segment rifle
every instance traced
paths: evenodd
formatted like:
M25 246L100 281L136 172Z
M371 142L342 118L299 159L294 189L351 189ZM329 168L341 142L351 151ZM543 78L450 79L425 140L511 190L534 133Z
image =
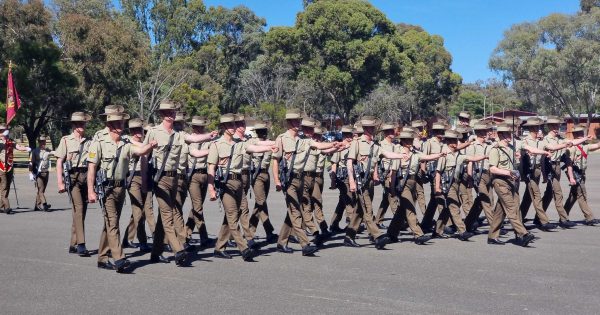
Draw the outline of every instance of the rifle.
M287 197L287 189L289 186L293 173L293 168L300 140L296 140L295 148L290 161L289 166L283 154L279 161L279 177L281 184L283 194ZM305 154L309 154L308 152Z
M99 204L102 210L104 215L106 216L106 209L105 204L106 190L113 188L106 185L107 181L107 175L105 170L104 169L100 169L96 174L94 190L95 190Z
M65 185L66 190L68 194L69 200L72 204L73 199L72 198L72 193L71 191L72 183L70 175L70 171L72 170L72 160L68 160L63 163L63 178Z
M411 164L413 156L413 154L411 154L406 170L404 174L402 174L401 169L396 173L396 187L395 187L398 192L398 195L402 194L402 192L405 186L409 176Z
M237 143L234 143L231 148L228 163L224 172L221 166L216 166L214 182L216 192L218 197L220 201L219 206L220 211L222 211L222 198L224 191L225 186L228 180L230 168L233 157L234 150Z

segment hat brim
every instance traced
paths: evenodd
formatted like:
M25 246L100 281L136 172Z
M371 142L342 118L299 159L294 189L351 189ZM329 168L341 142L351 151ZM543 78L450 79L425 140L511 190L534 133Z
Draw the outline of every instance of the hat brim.
M84 120L76 120L70 119L69 122L89 122L91 119L91 115L87 114L86 114L84 118Z
M121 121L125 121L130 119L130 115L126 114L123 114L121 118L120 119L106 120L105 118L105 122Z

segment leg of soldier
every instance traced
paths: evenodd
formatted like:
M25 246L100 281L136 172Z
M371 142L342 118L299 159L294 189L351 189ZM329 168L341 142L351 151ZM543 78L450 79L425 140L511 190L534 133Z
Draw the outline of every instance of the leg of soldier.
M469 186L470 184L465 180L461 180L459 184L459 197L458 201L459 201L465 216L465 217L468 216L469 212L471 209L473 205L472 187L471 189Z
M164 239L170 245L174 253L176 253L183 250L183 246L176 234L174 220L175 222L175 213L179 211L176 206L176 187L173 186L174 182L173 177L162 176L155 188L156 199L158 203L159 213L155 232L153 248L153 254L161 254L164 243Z
M427 231L431 229L434 216L435 216L436 211L441 213L443 206L444 205L440 206L434 193L435 190L432 183L431 188L431 195L421 222L421 226L424 231Z
M464 233L466 230L465 225L461 216L460 208L461 208L459 192L459 188L460 184L455 182L450 189L448 195L448 207L450 212L451 218L459 233Z
M322 175L315 177L315 183L313 187L312 194L310 194L311 202L313 209L314 214L317 224L318 224L322 234L327 234L329 229L325 220L322 206L323 202L322 197L322 193L324 185L324 180Z
M250 228L250 222L249 224L250 217L247 194L248 196L250 178L249 177L249 173L246 171L242 173L242 179L243 191L240 209L241 213L240 221L243 232L243 235L246 240L250 240L254 238L254 234Z
M426 209L425 196L425 194L423 180L422 176L417 176L416 184L414 192L415 193L417 202L421 211L421 214L424 214Z
M2 209L3 210L8 208L5 202L4 196L5 194L4 192L7 180L5 172L0 171L0 209Z
M382 198L376 215L374 219L376 224L382 224L384 220L385 214L386 213L389 206L390 206L389 201L389 185L387 180L386 180L383 187Z
M349 228L347 232L347 236L354 238L361 222L364 222L370 235L374 238L377 238L383 234L376 225L373 219L372 197L373 183L369 182L367 185L363 186L362 194L358 191L353 194L356 200L357 208L356 212L352 216L349 224Z
M157 220L154 215L153 210L153 199L154 195L150 189L149 191L145 192L144 213L144 217L147 224L152 234L154 234L155 229Z
M577 195L578 189L577 185L573 186L570 186L569 191L569 192L565 201L564 207L567 214L570 214L573 207L577 201L578 193Z
M263 221L263 227L267 235L268 236L273 234L274 228L271 223L269 218L267 201L270 185L270 177L267 171L262 173L258 174L253 188L255 195L255 203L252 215L250 219L250 226L253 231L254 235L258 226L259 222Z
M189 194L192 205L186 224L186 233L188 238L191 238L194 230L197 226L200 235L200 239L204 240L208 238L203 212L203 204L206 196L207 188L207 174L204 174L197 172L191 178L188 190L189 190Z
M594 215L588 203L587 194L585 183L585 177L584 177L581 182L580 184L576 185L576 190L577 200L578 204L584 215L584 217L586 221L590 221L594 220Z
M122 187L116 187L107 193L105 200L105 206L106 210L104 215L105 221L106 236L112 257L115 261L124 258L120 240L119 225L119 220L125 197L125 189Z
M561 223L569 220L568 215L566 211L563 206L563 197L562 190L560 184L561 172L560 165L556 164L558 165L553 166L554 172L554 177L552 181L552 187L554 200L556 209L559 215Z
M12 176L13 172L7 172L9 173L1 172L0 173L0 200L2 205L1 209L6 209L11 208L10 203L8 198L10 190L11 180L12 182Z
M506 217L510 222L517 236L521 237L528 233L521 220L520 213L518 213L519 203L519 195L514 186L504 179L495 179L493 182L494 188L498 196L498 201L500 204ZM501 225L503 220L499 220L500 223L495 222L493 227L499 231L498 225Z
M300 197L303 192L303 188L301 186L300 179L294 178L287 189L286 200L288 211L287 215L278 238L278 244L285 247L290 234L293 230L294 235L298 238L301 246L303 247L309 244L308 238L302 227L303 218L302 218Z
M541 224L545 224L549 223L549 219L543 207L542 200L541 192L539 187L539 183L541 175L541 170L537 169L534 172L533 176L529 183L529 194L531 197L534 208L536 212L536 216ZM524 218L525 216L521 217Z
M185 224L183 217L183 208L185 201L187 197L187 184L186 180L182 178L178 178L176 186L175 203L176 211L173 212L173 220L175 233L181 244L185 244L187 240L187 234Z
M404 220L407 221L410 228L415 236L418 237L424 235L418 223L414 201L415 194L413 193L416 186L416 181L413 179L408 179L402 192L400 195L398 203L398 209L394 215L387 231L387 234L392 237L398 237Z
M244 189L241 180L228 180L225 186L221 201L223 204L223 208L225 215L224 221L214 250L222 250L225 248L226 244L230 237L234 239L240 252L245 250L248 248L247 243L241 233L239 228L241 213L241 202Z
M141 176L134 176L132 179L130 188L129 189L129 194L132 212L129 222L125 232L127 236L127 240L131 243L134 239L138 231L138 226L144 215L143 210L144 205L143 202L143 198L141 188ZM138 239L141 244L146 239Z
M337 187L339 191L339 197L338 202L332 216L330 225L332 229L336 227L339 228L339 224L343 217L346 208L347 202L347 187L343 182L338 182Z
M49 173L47 172L43 172L39 173L36 179L37 186L36 207L44 209L45 205L47 202L45 195L45 192L48 181Z
M532 203L531 188L532 190L531 185L532 179L526 179L525 182L525 190L523 194L519 209L521 214L522 219L525 220L526 217L530 207Z
M490 226L494 216L494 213L492 199L492 190L490 180L490 174L486 170L482 175L478 188L479 188L479 195L476 199L477 203L474 203L473 208L465 220L465 224L468 230L472 230L474 225L478 220L480 213L483 211Z
M311 194L313 190L314 184L314 176L306 174L303 180L303 187L301 200L301 206L302 216L303 222L306 227L311 233L313 235L319 234L319 230L316 225L314 219L313 210L311 206Z
M85 184L87 180L86 174L80 174L76 177L72 176L72 182L74 187L72 189L72 195L74 207L73 208L74 211L73 214L75 229L76 239L76 244L85 244L85 228L84 223L86 214L87 206L87 185Z

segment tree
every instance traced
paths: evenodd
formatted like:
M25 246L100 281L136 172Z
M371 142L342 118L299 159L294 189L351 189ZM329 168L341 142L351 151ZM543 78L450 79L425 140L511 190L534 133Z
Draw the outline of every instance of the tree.
M580 8L583 13L590 13L593 8L596 7L600 7L600 1L598 0L580 0Z
M415 93L408 91L405 87L397 86L393 86L386 83L382 83L361 101L354 111L359 116L368 115L377 117L386 122L408 123L412 120L411 113L411 108L415 103Z
M61 60L61 49L53 42L51 30L51 13L44 6L42 1L33 0L26 3L16 0L1 0L0 5L0 34L0 60L12 60L14 64L13 75L23 105L18 111L14 122L23 127L29 141L30 146L36 147L38 138L42 132L48 132L51 136L55 145L61 128L47 129L48 124L56 122L61 127L59 123L80 105L81 95L77 93L76 89L78 82ZM0 94L6 95L6 78L8 69L3 68L0 79Z

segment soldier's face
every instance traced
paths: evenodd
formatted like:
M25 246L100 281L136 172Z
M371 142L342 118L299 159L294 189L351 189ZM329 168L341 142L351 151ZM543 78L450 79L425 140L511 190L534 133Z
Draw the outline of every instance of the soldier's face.
M475 132L477 137L485 138L488 134L489 133L485 130L476 130Z
M401 137L400 143L401 141L401 145L405 147L409 147L412 146L414 139L402 138Z
M445 140L449 148L453 149L453 150L457 148L458 142L459 140L457 139L449 138Z
M510 132L498 132L498 136L500 140L512 141L512 133Z
M372 136L374 133L375 128L371 126L363 126L364 133L366 133L368 135Z
M353 139L353 135L350 133L343 133L342 136L345 141L351 141Z
M470 122L469 119L464 118L460 117L459 118L459 124L465 126L469 126Z
M302 130L305 135L309 137L312 137L314 134L314 129L315 128L311 127L302 126Z
M549 124L547 125L550 132L551 131L552 131L556 133L558 132L560 125L558 124Z
M290 129L292 129L298 131L300 127L301 120L299 119L289 119L288 122Z
M236 132L240 134L244 134L244 133L246 129L246 125L245 121L237 121L239 122L235 122L236 130Z
M236 130L236 127L234 122L228 122L222 124L222 129L223 127L224 132L232 136L233 136Z
M42 141L44 140L38 142L40 147L43 148L46 146L46 141Z
M385 137L388 138L392 138L394 136L395 132L394 130L385 130L384 133Z
M538 127L534 126L527 128L531 137L535 138L537 137Z
M134 129L130 129L131 135L136 138L139 139L143 138L143 128L132 128Z
M162 110L160 112L163 118L163 120L170 122L173 122L175 118L176 114L176 111L174 110Z
M205 127L203 126L193 126L193 129L194 133L198 134L202 134L205 133Z
M122 121L113 121L108 123L109 130L116 133L120 134L123 132L124 128L124 121L120 120Z
M84 122L73 122L72 127L73 125L73 130L79 133L83 133L84 132L86 123Z

